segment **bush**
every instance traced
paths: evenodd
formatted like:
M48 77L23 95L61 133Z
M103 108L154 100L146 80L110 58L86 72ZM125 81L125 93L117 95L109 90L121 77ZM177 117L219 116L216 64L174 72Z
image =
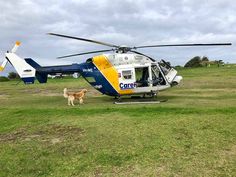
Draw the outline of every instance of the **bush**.
M8 78L11 79L19 79L20 78L18 74L14 72L11 72L8 74Z
M4 76L0 76L0 82L5 82L10 80L8 78Z

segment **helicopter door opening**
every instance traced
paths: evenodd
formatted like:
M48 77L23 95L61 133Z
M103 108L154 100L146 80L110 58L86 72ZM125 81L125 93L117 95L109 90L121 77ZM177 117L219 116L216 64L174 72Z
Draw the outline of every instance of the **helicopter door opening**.
M149 70L148 67L138 67L140 68L135 68L136 83L136 87L148 87L150 82L149 74Z
M166 85L166 82L164 78L157 65L155 65L155 64L151 66L152 76L152 82L153 86L162 85Z

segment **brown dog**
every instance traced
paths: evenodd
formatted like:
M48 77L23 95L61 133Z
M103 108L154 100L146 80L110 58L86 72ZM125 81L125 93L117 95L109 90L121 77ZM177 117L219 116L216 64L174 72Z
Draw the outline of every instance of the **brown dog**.
M85 95L85 94L87 91L87 89L84 89L79 92L68 92L67 88L64 88L64 89L63 93L64 92L63 96L66 98L68 98L68 103L69 107L70 105L74 106L74 100L79 100L79 103L82 104L83 104L83 99Z

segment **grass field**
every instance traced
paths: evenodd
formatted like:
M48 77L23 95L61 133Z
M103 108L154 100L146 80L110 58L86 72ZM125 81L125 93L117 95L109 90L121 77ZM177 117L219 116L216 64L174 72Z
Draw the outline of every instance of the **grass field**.
M159 99L168 99L168 101L160 104L150 105L113 105L113 98L102 95L92 88L82 79L65 79L49 80L48 84L16 85L16 81L0 83L0 176L121 176L236 176L236 66L226 67L218 68L180 69L179 73L184 77L182 84L159 94ZM89 91L84 106L67 107L67 100L62 97L62 91L64 87L74 90L86 87Z

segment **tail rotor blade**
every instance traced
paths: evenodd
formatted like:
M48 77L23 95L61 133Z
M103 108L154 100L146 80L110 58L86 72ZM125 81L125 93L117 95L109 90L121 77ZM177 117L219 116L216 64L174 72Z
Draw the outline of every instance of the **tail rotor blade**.
M8 60L6 58L1 65L0 68L0 72L3 71L8 62Z
M17 40L14 46L11 51L11 53L15 53L20 45L21 43L18 41Z

